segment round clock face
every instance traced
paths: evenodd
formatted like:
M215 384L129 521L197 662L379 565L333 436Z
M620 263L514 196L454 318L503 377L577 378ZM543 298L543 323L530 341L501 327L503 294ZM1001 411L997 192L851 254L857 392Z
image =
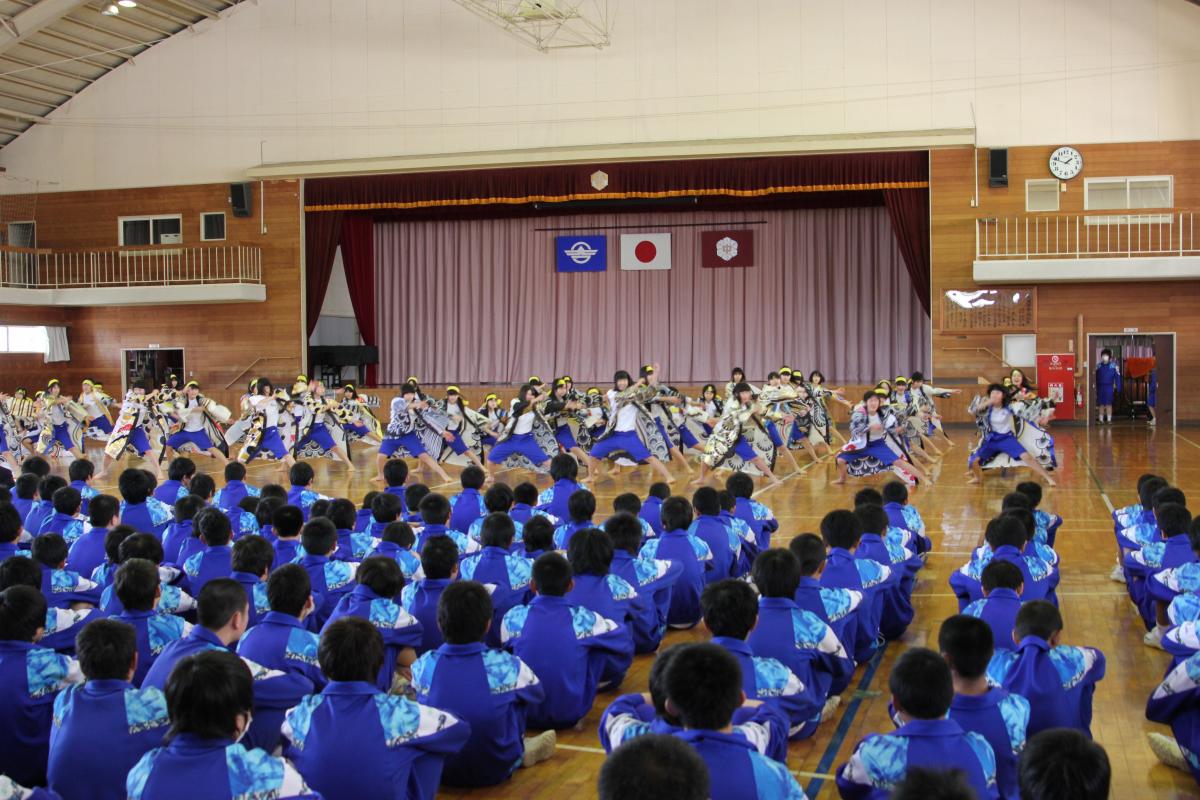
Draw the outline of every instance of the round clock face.
M1059 148L1052 153L1049 159L1049 170L1056 177L1062 180L1068 180L1078 175L1082 171L1083 160L1079 151L1073 147L1065 146Z

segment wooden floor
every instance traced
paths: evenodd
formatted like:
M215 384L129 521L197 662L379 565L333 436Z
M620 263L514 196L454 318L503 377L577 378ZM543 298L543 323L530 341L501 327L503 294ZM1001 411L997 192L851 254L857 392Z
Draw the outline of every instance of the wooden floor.
M1200 798L1200 790L1188 775L1158 764L1144 741L1146 732L1167 729L1144 720L1144 704L1169 663L1167 654L1142 645L1142 626L1122 587L1108 579L1115 557L1109 508L1134 502L1136 478L1145 471L1157 472L1189 494L1200 499L1200 428L1151 429L1138 422L1103 428L1061 427L1054 429L1059 461L1058 488L1047 491L1044 507L1062 515L1065 521L1056 539L1063 575L1058 593L1066 625L1065 642L1102 648L1107 657L1108 671L1095 696L1094 736L1107 750L1113 766L1113 797ZM886 684L891 665L904 648L934 643L940 621L957 611L946 578L982 540L984 523L998 511L1000 498L1026 476L987 474L983 488L966 486L964 475L966 428L951 432L959 443L943 460L937 485L915 491L913 500L925 519L935 547L914 588L915 620L903 639L889 645L876 671L861 666L837 713L812 739L791 745L787 764L812 798L837 797L832 775L863 734L888 730ZM498 798L554 798L594 796L596 776L604 758L595 729L609 696L601 696L579 731L559 732L559 752L548 762L518 773L507 785L480 791L446 791L444 795ZM823 513L849 504L860 484L830 485L836 471L828 459L808 467L801 456L801 473L789 475L781 486L759 490L758 499L772 507L782 524L774 544L782 546L797 533L815 531ZM370 486L375 451L358 451L359 472L349 474L344 466L319 461L315 488L328 495L360 500ZM595 486L602 515L618 493L632 490L643 494L651 481L649 470L635 470ZM638 656L621 691L645 691L652 656ZM280 471L267 464L254 464L247 479L258 484L281 480ZM703 630L668 633L666 644L704 639ZM220 470L207 458L197 457L199 468L222 482ZM511 471L501 477L513 484L529 476ZM116 470L100 488L115 493ZM683 480L676 483L681 494L690 494Z

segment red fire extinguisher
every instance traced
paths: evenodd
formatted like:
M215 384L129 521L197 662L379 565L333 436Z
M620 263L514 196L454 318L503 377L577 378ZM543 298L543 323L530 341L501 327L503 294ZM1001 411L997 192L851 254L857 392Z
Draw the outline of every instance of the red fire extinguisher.
M1082 409L1084 406L1084 399L1083 394L1080 387L1077 386L1075 392L1075 402L1076 408Z

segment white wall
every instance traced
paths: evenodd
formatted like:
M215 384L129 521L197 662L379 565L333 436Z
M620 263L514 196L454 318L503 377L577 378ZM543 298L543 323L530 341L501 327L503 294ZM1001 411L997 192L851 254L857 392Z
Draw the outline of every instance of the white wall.
M106 77L0 152L9 175L39 180L42 191L175 184L235 179L260 162L260 140L266 163L574 145L969 127L973 102L981 146L1200 138L1200 7L1180 0L613 0L617 18L610 48L537 53L446 0L256 0L148 51Z

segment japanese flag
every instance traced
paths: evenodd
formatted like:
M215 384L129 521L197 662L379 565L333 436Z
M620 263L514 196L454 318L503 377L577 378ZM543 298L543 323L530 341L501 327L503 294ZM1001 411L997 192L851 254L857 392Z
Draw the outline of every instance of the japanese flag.
M621 259L620 266L622 270L669 270L671 266L671 233L653 233L651 234L622 234L620 238Z

